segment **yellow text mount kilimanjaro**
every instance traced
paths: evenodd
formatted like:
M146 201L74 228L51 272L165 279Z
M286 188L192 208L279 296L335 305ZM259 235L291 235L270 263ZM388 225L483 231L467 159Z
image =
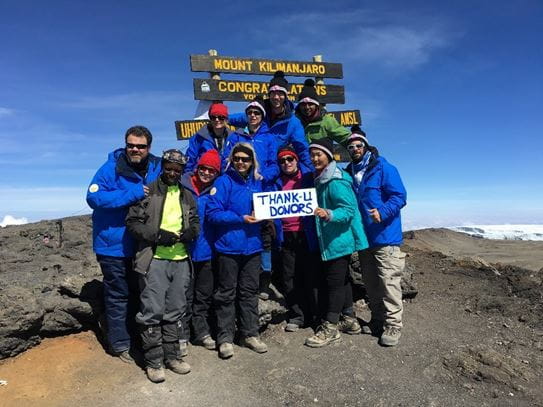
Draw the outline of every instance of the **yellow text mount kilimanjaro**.
M252 100L257 95L261 95L267 97L269 89L269 82L203 79L193 79L194 93L194 99L199 100L247 101ZM337 103L341 104L345 103L344 91L344 87L339 85L316 85L317 94L321 103ZM291 83L288 88L289 94L289 99L295 100L303 88L303 84L299 83Z
M260 59L220 56L198 55L190 55L191 69L194 72L218 72L244 74L248 74L267 75L271 76L278 70L282 71L288 76L322 77L325 78L343 78L342 64L336 63L292 61L264 59Z

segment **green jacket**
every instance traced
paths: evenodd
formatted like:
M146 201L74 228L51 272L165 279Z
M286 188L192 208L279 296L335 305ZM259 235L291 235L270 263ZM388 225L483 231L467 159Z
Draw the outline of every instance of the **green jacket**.
M327 137L342 145L346 146L346 140L351 135L350 131L339 123L334 116L324 113L324 115L319 119L315 121L307 123L303 120L302 115L298 112L298 116L304 125L305 135L309 143L315 140Z
M352 188L352 179L347 173L336 166L336 162L332 161L315 180L315 185L319 207L327 209L331 217L328 222L316 217L316 227L322 259L326 261L345 256L368 247L368 242L363 229L361 216L358 207L357 201Z

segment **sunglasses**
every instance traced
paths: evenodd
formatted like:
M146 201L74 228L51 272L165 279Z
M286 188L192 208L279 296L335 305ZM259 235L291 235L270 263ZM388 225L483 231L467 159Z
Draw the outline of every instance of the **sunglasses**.
M361 149L364 147L364 144L352 144L348 146L348 150Z
M252 159L251 157L233 156L232 160L234 161L232 162L239 162L248 163L252 161Z
M217 120L222 121L226 120L226 116L219 116L211 115L210 118L211 121Z
M291 156L287 156L280 159L280 164L290 163L294 161L295 159L295 158Z
M147 148L149 146L146 144L138 144L126 143L126 148L130 150L130 149L137 148L138 150L142 150Z
M251 116L252 115L257 116L261 116L262 114L262 112L258 110L249 110L251 111L247 111L247 116Z
M212 168L201 166L199 168L198 166L198 171L202 173L207 173L211 175L213 175L217 174L218 170L217 172L214 168Z

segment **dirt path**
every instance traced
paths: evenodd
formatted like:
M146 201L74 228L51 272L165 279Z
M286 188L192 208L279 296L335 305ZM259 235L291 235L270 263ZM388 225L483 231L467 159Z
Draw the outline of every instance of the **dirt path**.
M9 384L0 387L0 405L5 406L137 406L162 405L209 406L338 406L543 406L543 334L540 315L530 319L525 314L536 307L537 298L516 296L511 289L509 280L490 271L467 267L443 256L410 249L409 261L415 269L420 292L414 301L405 303L405 325L400 346L393 348L381 348L373 336L342 336L341 340L321 350L309 349L302 345L310 330L289 334L282 331L283 324L271 325L262 336L271 349L263 356L235 346L235 356L229 361L221 361L215 353L191 346L188 360L194 371L183 377L167 372L167 382L158 385L149 383L140 367L123 363L105 354L92 332L44 341L41 345L14 358L0 362L0 380L7 380ZM367 310L361 307L359 317L368 318Z

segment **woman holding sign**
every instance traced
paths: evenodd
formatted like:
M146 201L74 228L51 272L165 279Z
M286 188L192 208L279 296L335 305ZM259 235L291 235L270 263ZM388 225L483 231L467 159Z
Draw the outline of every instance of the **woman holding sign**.
M253 193L262 192L262 177L259 173L259 167L254 148L249 143L237 143L231 151L225 173L217 179L210 193L210 198L206 210L206 218L215 228L215 246L218 266L217 287L214 297L217 322L217 343L219 347L219 356L224 359L232 357L234 352L233 345L237 304L239 311L238 326L242 337L241 344L258 353L267 352L267 347L260 339L258 333L258 290L259 286L260 254L262 250L261 223L253 215Z
M352 309L352 290L348 276L348 269L351 253L368 247L367 239L364 233L356 198L353 192L351 177L337 166L333 154L333 142L328 138L322 138L313 141L310 145L310 156L315 169L314 180L319 207L315 209L316 226L319 245L323 262L319 293L322 323L317 329L314 335L306 339L305 344L310 347L322 347L340 338L338 326L341 315L343 328L350 333L360 333L360 327ZM352 315L345 315L346 311Z

